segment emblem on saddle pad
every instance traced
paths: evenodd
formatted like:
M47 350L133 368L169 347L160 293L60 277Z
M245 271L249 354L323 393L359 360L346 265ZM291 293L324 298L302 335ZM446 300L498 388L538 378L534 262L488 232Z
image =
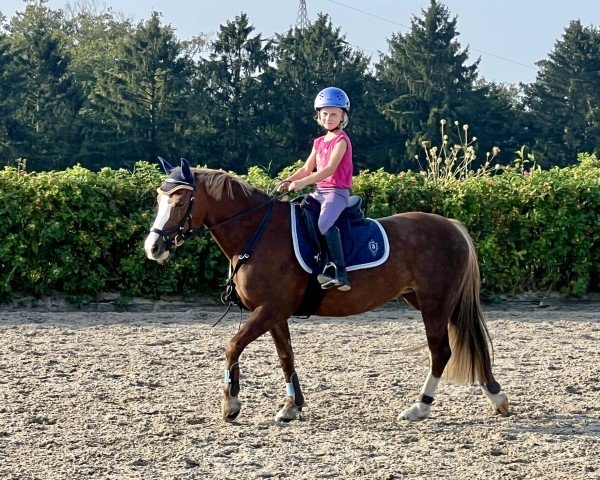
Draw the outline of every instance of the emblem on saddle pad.
M374 258L375 257L376 257L379 250L379 244L373 239L371 239L368 244L369 249Z

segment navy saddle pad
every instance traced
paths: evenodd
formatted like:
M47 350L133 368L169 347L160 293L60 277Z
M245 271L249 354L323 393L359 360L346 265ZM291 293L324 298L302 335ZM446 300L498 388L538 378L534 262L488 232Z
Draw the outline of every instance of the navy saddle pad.
M357 196L351 196L348 208L341 215L335 224L340 230L347 270L351 271L379 266L385 262L389 255L389 244L386 232L378 221L364 217L360 208L361 198ZM309 207L301 211L300 204L291 201L291 224L293 244L296 257L302 268L309 274L321 273L324 259L319 257L315 249L314 241L306 230L305 221L313 221L313 230L318 233L317 223L319 203L311 197L306 197L316 203L316 207Z

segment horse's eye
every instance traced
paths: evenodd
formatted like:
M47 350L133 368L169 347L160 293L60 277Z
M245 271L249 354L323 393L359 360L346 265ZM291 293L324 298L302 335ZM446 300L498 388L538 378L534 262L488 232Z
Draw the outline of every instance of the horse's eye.
M183 198L179 198L174 204L175 209L176 208L180 208L184 206L185 204L185 202Z

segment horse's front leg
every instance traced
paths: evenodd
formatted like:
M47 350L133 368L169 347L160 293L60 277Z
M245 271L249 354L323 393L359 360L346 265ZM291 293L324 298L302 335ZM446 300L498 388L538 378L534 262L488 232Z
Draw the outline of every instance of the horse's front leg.
M277 320L277 316L269 313L265 307L257 307L236 334L231 338L226 349L226 366L223 389L224 395L222 406L222 411L223 419L230 422L237 418L241 409L241 401L239 400L240 384L240 376L239 359L246 346L259 337L268 331Z
M295 372L294 357L288 323L286 319L269 330L274 341L282 369L284 373L286 388L286 399L284 405L276 415L276 421L287 422L301 418L301 412L304 405L304 399L299 382L297 373Z
M240 389L239 380L239 363L235 362L227 367L225 371L223 391L224 395L222 403L222 411L223 419L230 422L237 418L241 409L241 402L238 397Z

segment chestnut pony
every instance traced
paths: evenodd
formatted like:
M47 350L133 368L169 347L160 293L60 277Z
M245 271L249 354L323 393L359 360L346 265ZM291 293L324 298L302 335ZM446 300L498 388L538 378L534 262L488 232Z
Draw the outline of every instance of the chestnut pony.
M273 198L238 178L222 171L191 168L183 158L181 166L174 168L161 159L169 177L158 192L158 213L144 246L149 259L162 261L187 238L207 229L230 262L235 274L233 279L239 298L251 313L227 345L222 414L225 421L233 421L240 413L239 386L240 357L246 346L268 331L272 336L285 378L287 396L283 407L276 415L277 421L290 421L300 417L304 399L295 367L288 320L297 310L309 285L309 276L295 259L290 228L290 203ZM508 413L508 399L492 375L490 352L491 342L481 311L479 295L479 267L473 242L465 228L458 222L433 214L410 212L378 219L388 237L390 250L389 258L381 266L349 272L352 290L345 292L329 289L315 314L322 316L346 316L370 311L400 296L422 313L430 355L430 369L416 402L400 414L399 418L411 421L422 420L429 416L437 385L441 376L456 383L478 384L495 411L504 415ZM251 256L246 255L250 240L254 239Z

